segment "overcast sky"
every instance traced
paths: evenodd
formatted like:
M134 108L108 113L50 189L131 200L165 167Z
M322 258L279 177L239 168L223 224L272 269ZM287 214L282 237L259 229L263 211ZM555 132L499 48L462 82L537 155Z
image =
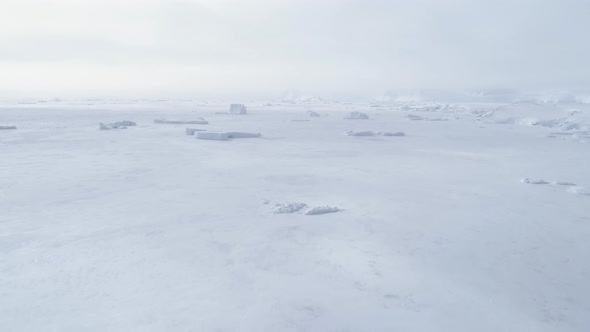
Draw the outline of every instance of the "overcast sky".
M590 84L590 1L584 0L304 0L159 0L37 0L2 0L0 7L0 97L166 97L275 96L288 89L321 96L371 96L390 89L404 88L455 89L505 88L532 89L561 89L588 88Z

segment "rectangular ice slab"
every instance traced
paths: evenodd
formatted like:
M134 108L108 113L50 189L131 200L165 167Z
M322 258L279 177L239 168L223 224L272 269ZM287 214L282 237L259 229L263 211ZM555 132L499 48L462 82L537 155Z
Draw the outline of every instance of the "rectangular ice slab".
M226 132L196 132L195 137L196 139L211 140L215 140L224 141L229 139L230 137L228 133Z
M236 132L229 132L226 134L228 134L230 138L256 138L261 137L261 134L259 133L254 133Z
M17 129L17 127L15 126L0 126L0 130L8 130Z
M204 129L188 128L186 128L186 132L185 130L186 135L192 136L195 135L196 132L205 131Z

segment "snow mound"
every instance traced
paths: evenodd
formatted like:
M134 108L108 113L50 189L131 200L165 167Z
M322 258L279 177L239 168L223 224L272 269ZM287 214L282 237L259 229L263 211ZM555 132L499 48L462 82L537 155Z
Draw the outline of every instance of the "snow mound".
M567 190L570 194L571 193L579 195L589 196L590 194L590 189L584 187L580 187L576 186L574 187L572 187Z
M356 111L354 111L350 113L349 114L345 119L369 119L369 116L365 113L360 112Z
M0 130L10 130L17 129L17 127L15 126L0 126Z
M524 178L525 179L521 179L521 182L528 184L548 184L548 182L542 179L538 179Z
M340 211L340 209L336 207L324 206L318 206L312 208L305 213L307 215L320 215L324 214L333 213Z
M130 126L134 126L138 125L135 122L126 120L124 121L123 121L111 123L106 124L102 123L99 124L99 129L102 130L121 129L128 129L126 128Z
M378 132L377 135L384 136L406 136L404 132Z
M155 118L154 123L163 124L209 124L207 123L209 122L202 118L197 118L199 119L186 121L180 120L172 120L160 119L156 119Z
M292 213L297 212L306 207L306 203L288 203L286 204L278 204L274 207L273 212L273 213L278 214L288 214Z
M247 114L247 112L246 108L244 104L231 104L230 107L229 113L234 114Z
M186 135L192 136L195 135L196 132L206 131L204 129L188 128L187 127L185 131Z
M307 115L310 117L320 117L320 114L314 111L307 111Z

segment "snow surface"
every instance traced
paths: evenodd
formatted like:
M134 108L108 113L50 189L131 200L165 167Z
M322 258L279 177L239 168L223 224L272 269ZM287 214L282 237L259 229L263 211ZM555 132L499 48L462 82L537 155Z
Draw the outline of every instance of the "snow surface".
M303 116L309 104L271 102L271 106L250 107L249 116L235 117L227 113L228 102L176 101L52 101L35 104L0 104L1 119L20 129L0 131L0 331L515 331L590 331L590 194L590 144L583 131L586 105L559 106L536 117L532 104L504 124L480 118L502 106L497 104L435 105L389 103L380 108L361 103L322 103L310 106L324 116L302 124L288 120ZM200 141L186 136L184 127L155 125L152 119L162 116L179 119L208 118L211 132L265 133L258 139L236 139L230 144ZM340 212L311 216L300 213L273 213L275 202L305 202L313 206L339 207ZM354 139L342 134L347 130L366 131L369 123L372 131L402 130L412 134L400 139L371 138ZM583 129L519 125L524 118L573 120ZM138 122L133 130L97 131L96 123L116 121L126 117ZM572 186L522 184L519 179L530 177L577 184ZM447 116L450 121L404 121L408 112L425 117ZM343 120L352 111L366 112L371 121Z
M202 118L198 118L200 119L192 120L174 120L160 119L156 119L155 118L154 123L165 124L208 124L208 121Z

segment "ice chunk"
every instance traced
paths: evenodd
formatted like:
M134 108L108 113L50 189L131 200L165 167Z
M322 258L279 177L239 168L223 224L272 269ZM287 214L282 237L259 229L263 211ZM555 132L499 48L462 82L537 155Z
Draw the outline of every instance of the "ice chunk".
M125 120L123 121L112 123L109 125L116 127L123 127L123 126L127 127L131 126L135 126L137 125L136 123L132 121Z
M232 104L231 103L229 112L232 114L247 114L247 112L246 108L244 104Z
M273 210L274 214L286 214L293 213L299 211L305 207L306 207L306 203L289 203L285 204L277 204Z
M405 133L403 132L378 132L377 135L386 136L405 136Z
M136 126L136 123L132 121L124 120L126 121L123 121L111 123L106 124L102 123L99 124L99 129L101 130L120 129L127 129L128 126Z
M365 113L360 112L356 111L354 111L350 113L349 114L345 119L367 119L370 117Z
M185 132L187 133L185 134L191 136L194 135L196 132L205 131L204 129L188 128L186 128Z
M261 134L259 133L255 133L237 132L229 132L227 133L230 138L256 138L261 137Z
M0 130L10 130L17 129L17 127L15 126L0 126Z
M307 110L307 115L311 117L320 117L320 114L314 111L310 111L312 110L308 111Z
M208 124L208 121L202 118L199 118L195 120L182 121L184 120L172 120L160 119L156 119L155 118L154 123L165 124Z
M305 213L307 215L319 215L323 214L332 213L340 211L341 210L336 207L324 206L318 206L312 208Z
M359 132L351 131L347 131L347 135L350 136L374 136L376 135L374 132L370 131L357 131Z
M196 139L211 140L215 140L224 141L229 139L230 138L228 133L226 132L196 132L195 137Z
M525 178L521 180L521 182L529 184L548 184L548 182L542 179L537 179Z
M563 181L555 181L551 182L552 185L569 186L575 186L576 184L571 182Z

